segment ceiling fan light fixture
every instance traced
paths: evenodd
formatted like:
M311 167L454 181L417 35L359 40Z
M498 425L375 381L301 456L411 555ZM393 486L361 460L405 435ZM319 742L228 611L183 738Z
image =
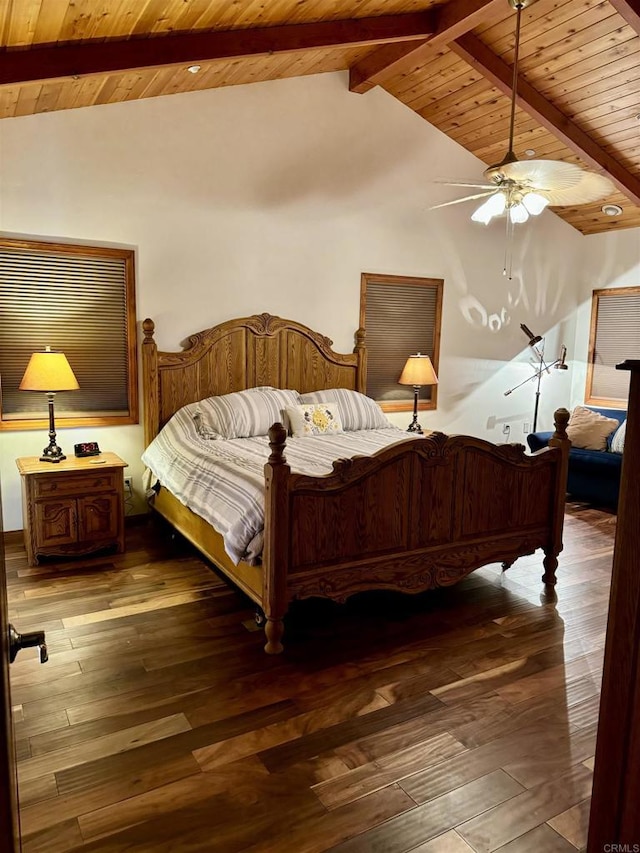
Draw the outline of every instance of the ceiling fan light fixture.
M507 200L504 192L497 192L489 197L472 215L471 219L476 222L480 222L486 225L490 222L493 217L501 215L505 211Z
M509 216L511 223L516 224L525 222L530 218L527 210L523 203L519 202L509 208Z
M432 209L488 197L470 217L474 221L488 225L494 217L506 213L506 239L505 274L511 279L511 244L513 240L513 224L527 222L530 216L538 216L547 206L556 207L593 203L604 199L615 191L612 181L603 174L587 171L574 163L535 158L536 150L528 147L524 152L529 159L521 162L515 154L515 120L518 91L519 52L522 14L535 0L506 0L516 13L516 18L512 72L508 140L506 153L500 162L486 168L483 173L486 183L446 182L450 185L479 189L484 191L435 205ZM613 217L623 212L608 204L602 212Z
M528 213L535 216L541 214L544 209L548 206L549 202L547 198L536 192L526 192L523 198L522 202Z

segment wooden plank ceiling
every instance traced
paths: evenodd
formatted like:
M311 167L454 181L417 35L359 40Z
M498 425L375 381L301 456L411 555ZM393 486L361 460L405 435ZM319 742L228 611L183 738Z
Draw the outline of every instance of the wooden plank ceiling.
M377 84L489 165L500 161L507 151L515 14L506 0L328 0L55 0L0 0L0 118L6 118L336 70L350 70L350 87L362 97ZM609 175L617 188L610 197L594 204L554 209L558 215L585 234L640 226L640 0L537 0L523 11L514 151L520 160L529 156L567 161ZM624 212L613 218L602 213L603 202L620 205ZM193 63L201 67L196 74L187 70Z

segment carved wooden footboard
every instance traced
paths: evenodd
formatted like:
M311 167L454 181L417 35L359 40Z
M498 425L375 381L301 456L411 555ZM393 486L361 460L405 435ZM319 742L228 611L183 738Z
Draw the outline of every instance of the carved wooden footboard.
M359 590L384 589L415 592L453 584L481 565L500 561L507 567L518 557L542 548L545 553L543 582L554 585L558 554L561 550L568 449L566 430L569 412L563 409L556 411L556 433L549 451L526 457L523 445L495 445L477 438L434 433L426 438L397 443L372 456L336 461L333 473L321 478L291 473L285 458L286 431L278 424L270 430L271 455L266 466L265 549L263 556L264 598L268 654L282 651L283 617L291 599L322 595L340 602Z

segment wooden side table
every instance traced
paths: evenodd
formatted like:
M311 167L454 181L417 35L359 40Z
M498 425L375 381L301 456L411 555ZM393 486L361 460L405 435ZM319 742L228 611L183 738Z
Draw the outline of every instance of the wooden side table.
M128 464L114 453L104 452L98 456L82 458L71 457L59 463L41 462L38 457L23 457L16 460L22 482L23 521L25 545L30 565L37 565L41 556L68 556L81 555L114 545L118 553L124 552L124 485L123 470Z

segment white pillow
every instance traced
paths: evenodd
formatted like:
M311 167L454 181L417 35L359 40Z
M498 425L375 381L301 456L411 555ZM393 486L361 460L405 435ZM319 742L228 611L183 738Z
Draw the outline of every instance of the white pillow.
M270 427L276 422L284 422L284 408L299 404L300 397L297 391L265 388L255 388L219 396L207 398L198 402L194 414L194 420L200 437L214 439L233 439L267 434Z
M336 404L339 417L344 431L375 429L395 429L394 425L390 422L376 402L365 395L353 390L337 388L301 394L300 398L303 403L327 402Z
M608 418L597 412L582 406L576 406L571 414L567 430L567 434L574 447L593 450L606 450L608 437L619 425L619 420Z
M622 454L624 450L625 437L626 433L626 418L616 431L612 439L610 448L611 452Z
M343 432L342 424L339 417L338 408L335 403L306 403L293 406L287 406L285 411L289 419L292 436L299 437L329 435Z

